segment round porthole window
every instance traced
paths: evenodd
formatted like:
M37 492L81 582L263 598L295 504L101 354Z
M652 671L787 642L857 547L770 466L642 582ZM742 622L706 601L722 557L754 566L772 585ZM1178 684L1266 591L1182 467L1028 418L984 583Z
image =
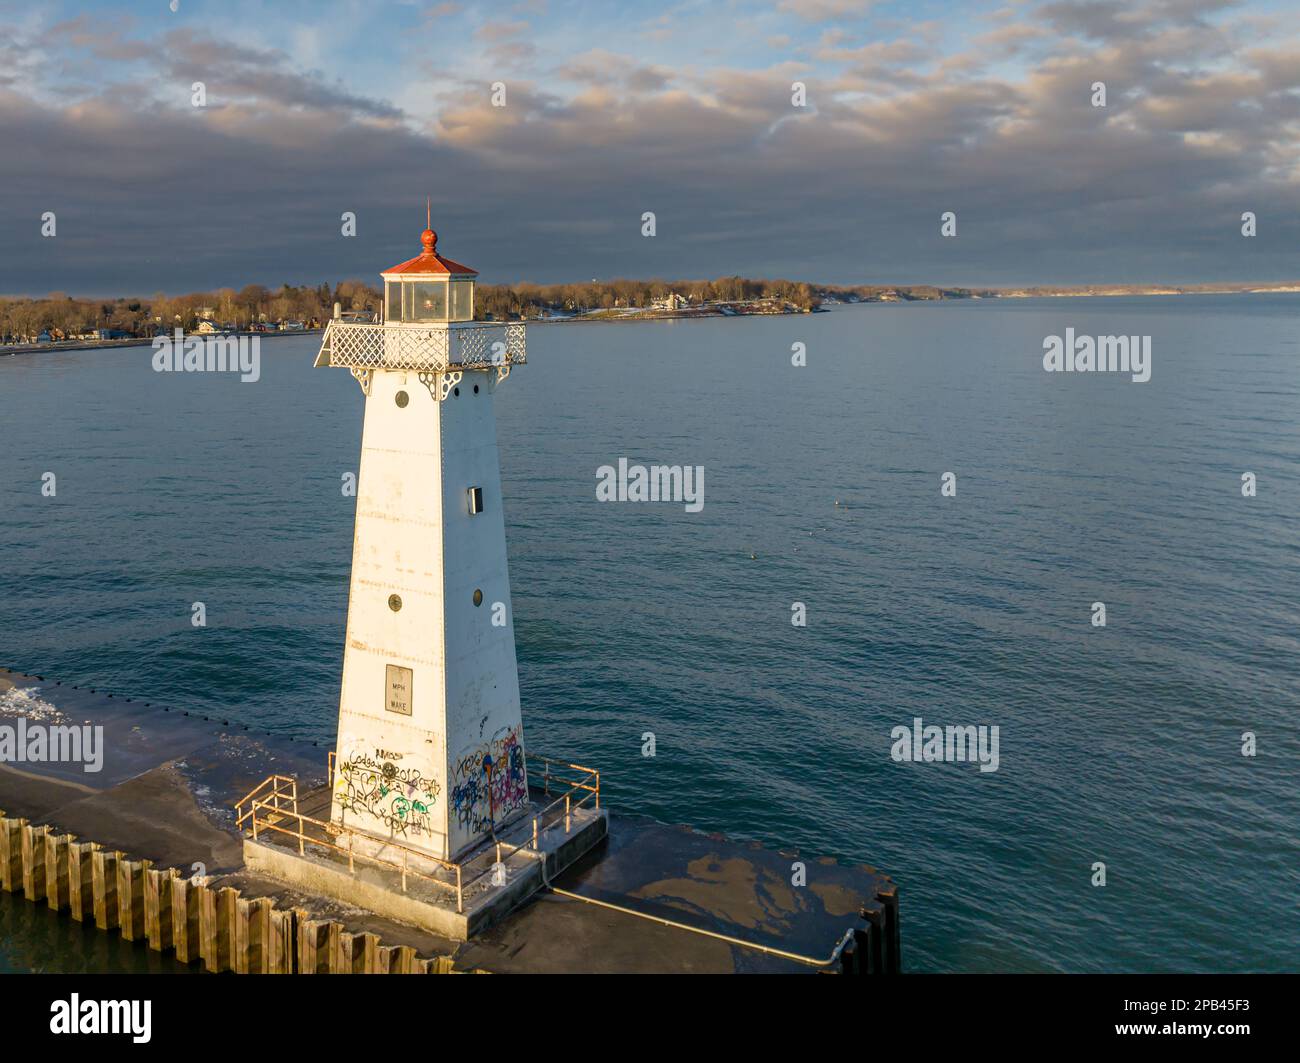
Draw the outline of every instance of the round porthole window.
M391 610L395 612L399 611L402 607L402 600L398 594L391 594L388 600L388 605Z
M459 397L460 393L460 391L459 387L456 387L452 390L454 391L454 395L455 397Z
M477 394L479 393L479 385L475 384L473 388L474 393Z
M481 605L483 600L483 595L481 589L476 589L473 594L473 604L477 607Z
M403 390L396 392L395 399L396 405L400 408L405 408L409 402L409 396L407 392Z

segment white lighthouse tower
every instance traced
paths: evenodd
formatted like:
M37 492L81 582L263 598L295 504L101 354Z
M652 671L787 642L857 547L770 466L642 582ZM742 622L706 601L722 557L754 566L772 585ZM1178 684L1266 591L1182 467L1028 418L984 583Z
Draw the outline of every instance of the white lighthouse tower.
M389 842L441 860L456 860L527 811L529 804L493 400L495 389L526 356L523 325L473 321L475 271L438 254L436 232L424 230L421 254L384 272L383 323L333 320L315 364L348 367L366 395L330 821L379 851Z

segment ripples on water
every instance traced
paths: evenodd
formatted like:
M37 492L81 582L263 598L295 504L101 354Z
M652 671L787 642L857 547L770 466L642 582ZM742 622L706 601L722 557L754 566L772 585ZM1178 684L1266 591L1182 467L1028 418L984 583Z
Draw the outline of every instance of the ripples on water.
M1300 528L1300 297L1241 296L880 305L799 317L530 328L530 361L498 390L498 416L525 723L531 747L597 765L615 807L888 870L902 886L906 961L911 970L1294 969L1297 952ZM353 514L340 475L357 467L363 396L347 372L310 369L316 337L265 340L262 381L151 373L148 349L0 358L5 448L0 457L0 655L5 665L329 742L335 725ZM1043 373L1041 340L1070 325L1080 334L1152 334L1153 380ZM920 716L930 723L999 725L1001 769L893 763L890 729ZM595 502L595 469L623 455L633 462L705 465L706 507ZM1242 471L1258 474L1259 498L1240 497ZM1258 733L1259 757L1240 756L1242 731ZM190 627L191 602L207 603L208 628ZM957 498L940 498L939 475L957 473ZM1090 603L1106 602L1108 627L1090 627ZM38 493L44 471L58 473L57 499ZM791 627L793 601L807 603L808 628ZM807 343L808 366L790 366L792 342ZM640 756L642 732L656 733L657 757ZM1088 884L1097 860L1109 868L1105 889Z

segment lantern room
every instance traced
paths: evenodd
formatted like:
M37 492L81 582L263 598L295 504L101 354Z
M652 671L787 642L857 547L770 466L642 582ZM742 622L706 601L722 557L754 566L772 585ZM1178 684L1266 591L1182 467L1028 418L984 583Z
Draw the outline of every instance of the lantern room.
M385 303L385 322L392 324L418 324L464 322L472 321L474 316L474 282L477 272L469 267L446 258L436 252L437 234L429 227L420 235L423 249L420 255L383 272Z

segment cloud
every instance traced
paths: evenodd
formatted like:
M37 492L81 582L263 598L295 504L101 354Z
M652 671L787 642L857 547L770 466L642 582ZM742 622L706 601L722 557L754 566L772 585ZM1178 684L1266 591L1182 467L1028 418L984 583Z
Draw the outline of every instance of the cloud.
M520 20L511 22L501 21L486 22L475 31L475 37L481 40L496 43L518 37L528 31L530 25L525 21Z
M779 11L797 16L811 22L823 22L839 18L864 17L873 5L872 0L780 0L777 6Z
M389 119L401 118L401 110L386 102L351 93L337 84L331 85L316 73L303 74L291 68L286 54L275 50L233 46L214 37L187 29L179 29L167 33L164 39L166 64L171 76L185 86L194 81L204 81L213 100L251 100L262 106L294 107Z
M1199 28L1210 28L1209 16L1239 6L1239 0L1148 0L1140 5L1118 0L1056 0L1042 6L1037 13L1052 27L1064 33L1076 33L1085 37L1107 42L1123 42L1155 32L1158 27L1172 25Z
M6 46L24 75L0 85L0 291L144 292L369 275L416 252L425 194L432 195L443 247L496 281L744 273L824 280L987 284L1290 277L1300 228L1300 42L1220 5L1167 2L1133 16L1119 5L1051 3L982 22L947 46L929 24L877 39L843 27L815 27L766 62L712 62L714 44L692 51L629 35L607 48L569 41L572 28L500 20L466 26L454 69L423 45L400 79L415 86L400 107L363 79L338 80L302 67L293 51L181 26L148 38L152 75L136 76L137 31L77 20ZM490 104L495 49L521 43L534 49L510 78L508 107ZM109 82L80 81L78 57L94 47L120 51ZM1237 220L1245 209L1265 220L1259 238L1242 240ZM192 80L207 80L212 107L188 107ZM939 214L958 213L960 237L939 239ZM359 236L341 237L338 216L347 209L358 214ZM39 238L39 216L57 210L59 237ZM810 107L791 107L791 81L807 81ZM640 237L640 215L656 211L658 236ZM1108 107L1091 106L1091 84L1108 84Z
M428 23L460 14L464 10L461 4L450 0L432 5L423 12L423 22Z
M555 71L556 75L564 80L595 85L619 84L636 93L652 93L663 90L672 80L673 72L667 68L639 63L635 57L613 53L599 48L574 57Z

